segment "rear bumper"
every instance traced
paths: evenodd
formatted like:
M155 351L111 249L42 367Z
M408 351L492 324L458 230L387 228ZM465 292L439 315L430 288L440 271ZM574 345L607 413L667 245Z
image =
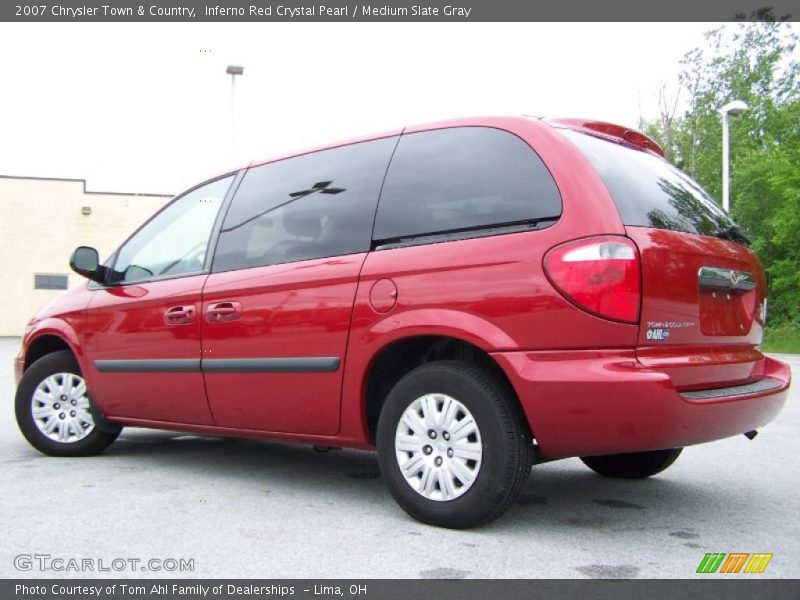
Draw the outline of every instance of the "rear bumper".
M677 391L669 375L639 363L632 351L505 352L493 354L510 379L518 394L524 411L542 453L551 458L633 452L691 445L737 435L763 426L778 414L786 400L791 377L788 364L766 357L764 379L756 385L720 389L706 395Z

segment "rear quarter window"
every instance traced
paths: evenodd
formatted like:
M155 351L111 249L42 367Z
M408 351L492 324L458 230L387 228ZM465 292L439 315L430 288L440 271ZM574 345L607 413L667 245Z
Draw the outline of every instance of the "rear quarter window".
M623 223L629 226L638 226L707 235L713 235L732 226L733 221L699 184L660 157L586 134L564 129L562 133L580 149L603 180L618 209Z
M373 238L381 242L434 234L478 229L548 219L550 224L560 216L562 207L559 193L553 178L540 158L526 142L509 132L485 127L457 127L402 135L394 154L381 194Z

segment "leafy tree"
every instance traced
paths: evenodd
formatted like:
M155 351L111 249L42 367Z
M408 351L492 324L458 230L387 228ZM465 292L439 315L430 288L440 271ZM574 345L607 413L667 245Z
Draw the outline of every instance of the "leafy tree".
M719 108L733 99L744 100L750 109L730 120L731 146L731 202L733 215L748 231L771 279L770 322L793 322L800 328L800 70L795 52L798 37L787 24L772 19L757 23L741 23L706 32L704 46L689 51L681 61L680 93L688 95L688 107L680 117L668 112L673 105L661 99L659 118L644 123L644 131L661 143L669 160L693 176L716 198L721 198L721 122Z

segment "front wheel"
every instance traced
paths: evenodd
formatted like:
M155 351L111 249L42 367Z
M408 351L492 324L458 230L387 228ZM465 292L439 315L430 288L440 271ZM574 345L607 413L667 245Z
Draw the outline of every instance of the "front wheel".
M400 506L413 517L428 524L451 528L469 528L494 520L508 509L527 480L532 462L532 440L526 423L511 390L485 370L471 364L454 361L440 361L418 367L403 377L390 392L380 414L377 429L377 444L380 467L391 493Z
M90 396L76 360L69 351L59 351L45 356L38 360L25 371L17 390L15 402L15 409L18 426L28 442L42 453L53 456L85 456L99 453L112 443L118 436L121 428L107 423L100 426L95 422Z
M580 457L584 464L597 473L607 477L627 479L638 479L650 477L663 471L674 463L682 451L682 447L663 450L634 453L599 456Z

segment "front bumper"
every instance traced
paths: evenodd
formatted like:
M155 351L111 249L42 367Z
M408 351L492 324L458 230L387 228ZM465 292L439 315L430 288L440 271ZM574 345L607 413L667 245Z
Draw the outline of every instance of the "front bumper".
M633 351L607 351L505 352L492 354L508 376L517 393L540 450L548 458L624 453L686 446L737 435L763 426L776 416L786 401L791 377L788 365L765 356L765 385L745 386L719 390L705 397L687 392L683 395L676 389L669 375L638 363Z

